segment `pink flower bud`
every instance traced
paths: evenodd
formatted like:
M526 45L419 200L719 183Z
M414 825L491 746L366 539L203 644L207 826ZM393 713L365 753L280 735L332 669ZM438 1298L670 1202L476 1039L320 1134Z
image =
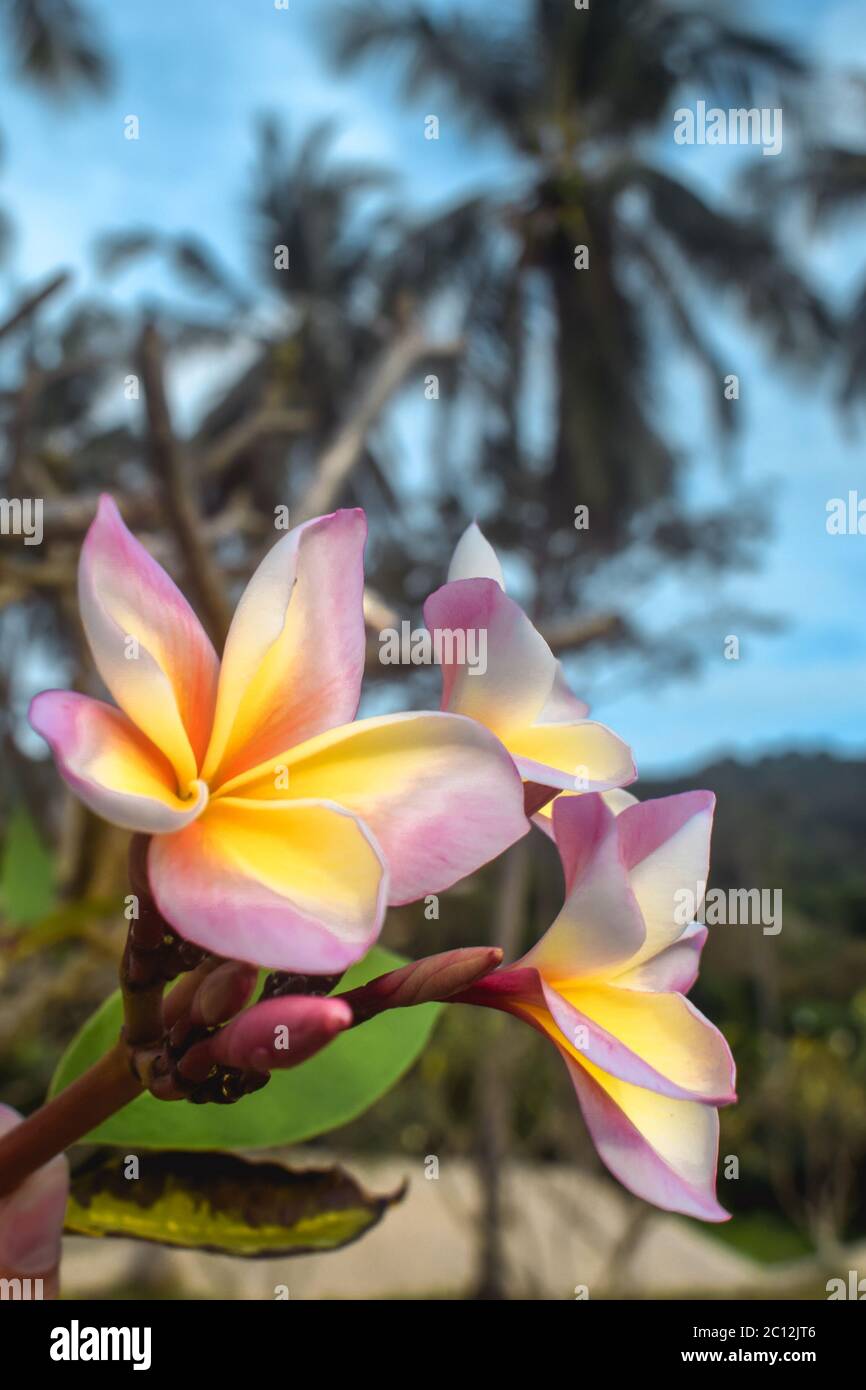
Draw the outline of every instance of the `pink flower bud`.
M460 949L424 958L388 973L338 997L350 1005L355 1024L387 1009L446 1000L466 989L498 966L502 959L502 951L494 946Z
M352 1012L341 999L298 996L264 1000L241 1014L210 1038L193 1046L178 1064L178 1073L192 1081L200 1081L215 1063L241 1070L268 1071L296 1066L318 1051L352 1023Z

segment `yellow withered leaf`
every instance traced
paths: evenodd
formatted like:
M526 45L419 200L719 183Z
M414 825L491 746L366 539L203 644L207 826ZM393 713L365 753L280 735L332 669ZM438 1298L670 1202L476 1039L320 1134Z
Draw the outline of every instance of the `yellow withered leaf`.
M135 1157L114 1151L97 1155L74 1173L66 1218L67 1232L94 1237L127 1237L171 1246L257 1258L311 1253L341 1248L360 1237L380 1220L387 1208L402 1199L406 1187L387 1195L368 1194L342 1167L294 1170L272 1162L252 1162L228 1153L147 1152Z

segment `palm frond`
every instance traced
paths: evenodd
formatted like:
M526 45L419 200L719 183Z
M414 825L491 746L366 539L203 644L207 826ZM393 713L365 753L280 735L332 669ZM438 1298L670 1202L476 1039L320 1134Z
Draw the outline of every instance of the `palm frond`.
M100 92L108 88L111 66L97 37L91 13L73 0L10 0L7 6L10 35L21 74L30 82L54 92L62 93L82 89Z
M497 126L520 145L528 138L523 116L535 97L542 74L533 62L532 32L498 19L488 11L481 16L459 13L434 16L420 4L377 3L346 9L328 20L328 35L334 57L340 65L352 65L371 55L396 56L402 67L402 88L407 98L446 92L458 100L462 116L473 126Z
M814 360L839 337L837 327L827 307L783 253L764 220L736 215L711 206L693 189L651 165L632 164L628 182L645 193L653 221L684 260L718 289L734 294L746 313L769 334L773 347L781 354L806 361Z
M105 233L95 243L94 254L97 265L104 274L111 275L121 272L145 257L155 255L164 257L176 274L192 288L200 292L223 295L233 305L244 306L246 299L214 253L198 239L188 235L167 235L143 228L117 233Z
M707 388L707 397L719 432L724 436L732 433L738 421L738 414L730 409L722 391L725 369L703 333L698 328L694 315L682 290L681 280L672 272L671 267L659 253L657 247L643 235L625 233L626 248L647 273L650 285L669 318L675 333L703 374Z
M806 150L798 167L792 172L785 173L762 164L756 168L748 186L754 191L769 191L777 198L795 196L804 198L815 223L826 223L859 211L866 198L866 151L823 144Z

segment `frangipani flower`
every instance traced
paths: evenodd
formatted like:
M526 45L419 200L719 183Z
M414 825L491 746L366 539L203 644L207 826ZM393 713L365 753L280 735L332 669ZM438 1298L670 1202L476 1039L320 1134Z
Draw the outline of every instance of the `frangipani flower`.
M495 553L475 522L470 525L455 549L446 584L428 598L423 612L430 631L486 632L486 670L446 661L443 665L442 710L468 715L491 729L510 752L523 779L542 788L594 792L627 785L637 776L628 746L603 724L587 719L588 707L569 690L560 662L522 609L505 594L502 570ZM542 792L539 801L551 799Z
M706 927L676 922L676 891L706 882L714 798L710 792L694 792L628 806L617 816L599 795L558 798L553 809L554 833L565 873L566 895L562 911L541 940L519 961L487 975L451 1002L484 1004L517 1014L550 1038L559 1049L569 1070L588 1129L605 1165L631 1192L660 1207L715 1222L728 1218L714 1195L718 1145L718 1106L734 1101L734 1063L723 1036L685 997L696 978Z
M553 822L553 809L558 802L580 793L563 791L558 793L555 799L538 808L532 815L533 823L545 832L550 838L554 838ZM637 804L638 798L631 793L621 788L616 788L600 793L602 799L614 814L618 815L629 806Z
M35 1297L57 1298L58 1294L57 1267L60 1259L64 1217L69 1191L69 1163L61 1153L30 1174L20 1186L0 1200L0 1280L32 1278L42 1282L43 1288ZM9 1106L0 1103L0 1139L18 1126L22 1117Z
M185 937L209 951L276 969L315 974L339 973L366 951L379 932L386 906L443 890L505 849L527 831L521 784L507 755L490 732L464 716L440 713L407 713L355 721L364 663L363 550L367 527L362 511L344 510L306 523L287 533L267 554L240 599L220 663L200 623L168 575L128 532L112 499L104 496L84 543L79 568L79 608L97 668L118 707L72 692L48 691L32 701L30 723L49 743L63 777L89 807L114 824L150 835L148 878L159 912Z

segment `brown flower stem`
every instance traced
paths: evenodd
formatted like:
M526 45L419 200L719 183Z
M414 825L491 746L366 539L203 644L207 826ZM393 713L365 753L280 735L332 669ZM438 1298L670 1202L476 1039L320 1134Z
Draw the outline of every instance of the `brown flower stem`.
M150 990L139 993L131 993L122 988L124 1016L124 1039L129 1047L134 1048L153 1046L162 1041L163 1034L162 1017L162 987L158 991Z
M151 895L147 871L148 837L138 834L131 839L129 857L130 880L138 910L130 925L119 973L124 1015L123 1039L129 1048L156 1056L166 1044L167 1028L163 1004L166 985L179 974L195 972L205 961L205 953L199 948L181 939L160 914Z
M119 1041L113 1048L58 1095L0 1139L0 1198L6 1196L29 1175L133 1100L142 1090L141 1084L130 1071L128 1053L123 1043Z

